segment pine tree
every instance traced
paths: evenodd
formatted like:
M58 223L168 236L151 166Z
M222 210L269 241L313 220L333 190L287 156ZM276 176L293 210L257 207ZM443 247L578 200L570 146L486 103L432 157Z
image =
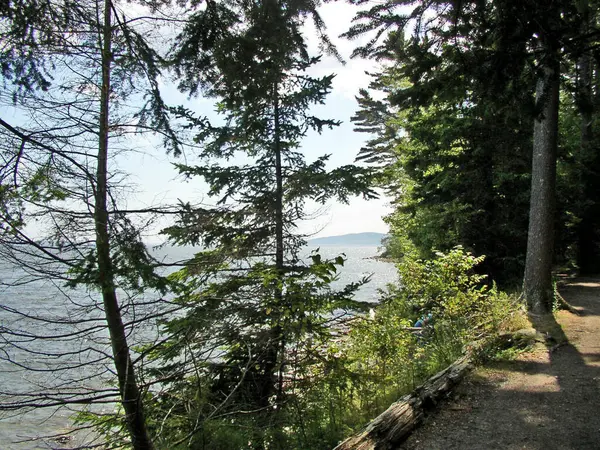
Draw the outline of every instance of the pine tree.
M533 100L530 92L533 77L524 60L516 58L503 66L503 73L495 68L504 57L502 51L494 52L488 48L493 39L477 25L490 19L480 11L469 11L468 16L453 28L443 26L453 21L454 15L447 11L435 17L442 22L431 26L423 36L403 36L401 31L392 31L378 57L386 68L374 76L370 89L385 95L376 103L366 90L357 98L360 108L353 119L358 131L376 135L362 150L359 157L379 165L382 183L394 200L396 211L387 219L396 238L388 241L399 258L407 248L404 239L414 245L422 257L430 258L433 250L446 251L459 244L477 254L486 254L486 261L479 268L500 282L512 282L522 275L525 252L531 139ZM471 45L451 45L468 39Z
M208 81L200 85L194 72L183 72L184 87L193 91L198 87L218 99L218 110L223 118L221 126L194 120L200 129L197 140L201 147L198 165L177 165L184 176L203 178L217 203L198 208L186 203L179 224L166 230L173 242L200 245L206 248L173 277L182 284L178 302L186 306L187 314L164 324L172 337L153 353L162 364L151 370L154 374L170 380L170 387L156 402L156 415L169 411L187 425L171 431L170 442L204 442L217 449L219 440L210 420L225 414L228 422L220 427L248 427L253 448L285 448L290 437L283 426L296 427L288 418L300 384L309 383L308 368L347 311L365 307L351 299L360 281L336 292L329 287L338 266L343 264L343 256L329 261L314 253L309 264L303 263L303 237L294 230L305 217L306 200L323 203L332 198L346 202L351 195L376 196L370 187L370 171L350 165L327 171L327 155L308 163L299 149L300 141L311 129L320 132L337 125L338 121L316 118L310 111L311 105L321 104L331 88L332 75L319 78L309 76L306 71L320 60L308 55L300 28L304 20L302 7L292 2L270 1L241 8L240 23L211 46L209 54L197 45L198 20L182 33L176 60L182 72L211 59L215 69ZM207 10L199 13L203 17L211 13ZM233 444L235 433L227 438Z
M492 2L384 2L358 13L355 25L345 34L351 38L370 31L377 31L376 37L354 52L359 55L382 59L390 58L411 86L389 97L393 106L418 112L421 107L453 111L461 123L480 107L471 128L465 128L467 136L474 131L478 120L492 122L511 116L517 119L517 133L521 135L524 122L535 122L530 132L533 142L531 190L527 257L523 289L531 310L549 312L552 293L551 273L554 255L555 188L557 148L559 66L570 65L593 46L595 32L589 26L589 19L585 19L585 2L553 1L543 5L538 2L499 0ZM429 201L439 205L458 197L449 189L449 199L441 202L436 197L442 189L454 185L451 174L458 176L451 166L436 166L453 144L439 140L438 129L442 129L447 137L453 134L452 126L443 126L439 116L433 122L435 128L423 135L432 150L441 142L443 147L431 154L437 176L421 167L414 167L425 175L416 185L434 187L414 194L424 202L416 205L414 215L423 214ZM461 188L461 197L468 200L455 211L461 215L473 205L475 211L495 208L494 202L469 199ZM474 163L480 173L496 157L493 153ZM517 103L514 114L503 109L515 99L526 99L521 108ZM496 145L493 136L473 137L484 146ZM461 218L439 224L434 229L452 229L453 223L461 223ZM498 251L507 242L492 234L489 242L496 242ZM476 217L467 217L487 231L489 224ZM494 195L495 187L494 182L487 184L481 192ZM580 230L589 229L590 217L586 215L585 222L579 225ZM437 214L435 210L425 215L451 218L447 213ZM466 245L477 252L484 252L486 247L475 248L472 241ZM490 176L497 166L492 165L485 178L495 180ZM537 91L535 109L528 106ZM505 230L514 224L504 221Z

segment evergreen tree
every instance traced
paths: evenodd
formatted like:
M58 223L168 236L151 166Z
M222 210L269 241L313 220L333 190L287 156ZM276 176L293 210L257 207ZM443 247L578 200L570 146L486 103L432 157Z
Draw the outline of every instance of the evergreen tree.
M465 166L453 154L451 166L443 161L458 145L464 150L466 144L451 138L466 137L467 149L478 141L490 150L501 143L494 140L498 133L473 140L477 122L501 129L511 115L516 121L506 132L524 136L530 135L534 144L527 258L524 291L531 310L548 311L552 295L551 274L554 252L555 190L554 185L557 148L558 106L557 94L559 61L567 65L593 46L594 32L584 14L585 4L571 1L554 1L545 6L537 2L516 2L509 0L499 0L492 2L392 2L374 6L357 14L356 23L346 35L350 38L373 30L379 34L364 46L356 50L355 54L393 61L410 86L390 95L391 105L412 113L407 118L408 127L412 129L414 117L422 117L422 107L444 112L451 120L447 125L439 114L429 124L430 130L424 129L425 148L433 152L429 171L417 166L416 185L409 188L419 204L411 217L425 216L430 220L440 217L431 233L418 233L435 236L446 235L450 241L457 240L477 252L491 250L493 262L496 251L508 242L491 232L490 245L478 245L469 234L470 222L483 230L488 230L496 208L494 198L498 192L494 180L505 175L521 178L522 172L508 172L496 164L494 151L480 153L484 158L472 160L476 170L487 184L470 186L474 192L458 187L459 196L452 189ZM580 230L594 228L588 214L579 225ZM509 257L521 259L525 249L514 246ZM535 108L528 107L539 82ZM420 241L417 235L417 244L421 246L436 245L435 241ZM532 130L524 134L525 123L536 122ZM523 221L501 223L505 230ZM527 164L528 158L522 154L519 158L521 168ZM456 120L469 128L456 132ZM439 209L427 211L427 202L433 202ZM506 105L515 105L516 111L504 110ZM436 194L446 191L449 195L445 199ZM455 224L466 225L466 229L456 230ZM415 138L415 129L408 131L411 139ZM409 27L414 28L410 35L403 35ZM511 99L524 100L521 107ZM444 141L437 129L450 139ZM454 237L442 230L454 230ZM422 186L429 186L429 190L417 191ZM510 153L503 153L508 162ZM402 168L409 168L405 160ZM386 39L378 38L386 33Z
M3 2L0 6L0 16L3 26L0 32L0 65L1 69L0 74L4 82L4 90L15 98L19 95L24 95L32 91L48 89L52 80L52 62L47 51L65 43L69 32L74 30L81 15L81 11L76 2L22 1Z
M540 59L536 92L536 115L534 123L530 207L526 262L523 284L523 292L529 310L535 313L551 314L554 295L554 287L552 281L552 270L554 254L554 220L556 197L556 174L560 71L559 54L560 39L555 33L558 28L560 12L555 3L547 7L540 19L539 11L535 17L539 27L536 31L539 39Z
M507 75L498 74L493 65L494 58L502 58L488 49L490 37L476 26L483 18L474 13L469 22L451 33L443 27L430 30L424 42L414 38L400 38L395 31L388 37L389 49L379 54L385 68L372 82L371 88L386 95L382 101L374 102L367 90L358 97L360 109L354 117L357 131L377 134L361 151L360 158L381 164L381 181L394 199L396 211L387 219L396 238L389 241L399 257L406 249L404 238L414 245L422 257L432 257L432 250L446 251L458 244L477 254L486 254L486 261L479 267L500 282L511 282L522 275L526 234L533 100L530 92L533 76L523 60L512 61L512 66L504 66ZM449 45L453 38L458 41L471 40L471 45Z
M574 53L574 57L578 57L575 68L575 89L573 93L574 101L580 117L579 124L579 148L573 153L571 161L575 162L577 174L573 184L580 185L579 189L568 189L572 193L577 192L579 199L573 199L571 204L576 206L572 212L578 221L576 225L577 232L576 255L576 265L581 274L596 274L600 271L600 185L598 181L600 174L600 153L598 149L597 113L598 109L598 56L594 52L594 46L592 42ZM597 29L598 6L596 2L590 1L579 2L579 11L581 15L581 21L580 32L582 36L593 36Z
M203 11L181 35L175 58L187 89L201 88L215 98L224 123L217 125L198 120L193 121L200 130L196 140L201 146L198 165L178 165L180 172L189 177L201 177L210 187L209 196L217 200L214 205L197 208L185 203L179 224L165 230L175 243L204 246L185 268L172 276L182 285L176 302L186 306L187 314L164 323L172 336L153 352L158 361L151 372L170 382L154 405L156 417L169 410L181 425L164 432L165 442L215 448L235 446L241 432L244 445L251 439L253 448L288 448L291 439L302 439L294 433L300 419L290 421L294 403L299 401L299 388L310 382L310 366L347 312L365 307L351 299L360 281L337 292L328 287L344 257L329 261L314 253L309 264L303 263L303 237L294 230L305 217L306 200L323 203L332 198L347 202L350 195L376 196L370 187L370 171L350 165L327 171L327 155L307 163L299 148L301 140L310 130L320 132L339 123L313 116L309 107L323 102L331 87L332 76L310 77L306 71L320 59L308 55L301 29L306 11L300 2L268 1L239 8L239 23L217 39L207 52L196 40L203 18L215 12ZM209 80L198 78L198 73L188 70L208 61L215 64ZM234 428L237 432L219 437L220 431ZM228 421L215 421L222 414Z

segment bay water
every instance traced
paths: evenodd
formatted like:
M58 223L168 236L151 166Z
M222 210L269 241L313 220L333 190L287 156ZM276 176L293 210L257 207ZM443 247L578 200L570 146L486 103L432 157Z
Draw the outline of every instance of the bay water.
M113 389L108 380L114 379L112 367L98 357L103 351L109 353L108 335L104 326L100 294L79 289L68 289L58 283L40 280L19 285L18 281L24 279L18 268L10 267L0 262L0 400L4 403L10 402L10 392L32 393L47 392L47 387L56 387L64 391L71 389L80 396L88 388L90 393L97 391L99 383L105 380L107 390ZM82 406L74 405L69 408L32 408L28 411L0 411L0 448L11 450L62 448L73 448L93 438L92 433L79 432L71 439L49 439L44 437L62 434L72 429L71 417ZM378 299L378 290L397 280L396 270L392 264L375 258L378 248L373 246L320 246L322 258L333 258L344 253L346 261L333 285L334 289L371 275L371 281L359 289L356 300L376 303ZM95 405L95 412L110 411L115 404ZM157 251L170 259L176 259L181 255L169 255L169 248ZM146 328L143 335L157 335L159 330ZM72 366L68 371L52 370L54 364L58 367ZM33 340L33 335L49 336L47 340ZM73 352L71 356L58 358L57 354ZM125 313L135 318L135 307ZM35 317L43 317L50 320L42 323ZM129 301L134 306L137 300L133 298ZM14 314L16 309L22 314Z

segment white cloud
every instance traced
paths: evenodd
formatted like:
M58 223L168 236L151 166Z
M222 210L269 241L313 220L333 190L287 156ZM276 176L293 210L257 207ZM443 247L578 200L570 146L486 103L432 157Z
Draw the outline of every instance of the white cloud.
M358 8L351 5L337 2L325 4L319 8L320 14L327 27L327 34L335 45L342 57L347 63L344 65L331 56L324 55L321 62L311 70L311 75L322 76L333 73L337 74L333 83L333 97L338 96L353 99L357 94L359 89L368 87L371 77L364 72L376 72L378 63L361 58L349 58L356 47L366 42L369 38L363 37L351 41L339 36L347 31ZM318 37L312 23L306 25L306 33L309 50L312 54L320 54Z

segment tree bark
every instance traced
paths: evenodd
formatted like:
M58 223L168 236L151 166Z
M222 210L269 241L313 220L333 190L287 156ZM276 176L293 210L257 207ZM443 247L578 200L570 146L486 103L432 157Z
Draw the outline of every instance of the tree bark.
M102 37L102 72L99 125L99 142L97 164L95 193L95 207L94 211L96 238L96 247L98 258L98 284L101 289L105 313L118 380L120 395L133 448L137 450L153 449L153 446L146 429L141 397L135 377L134 369L118 302L113 271L113 264L110 253L110 239L108 223L107 194L107 174L109 123L109 100L111 88L112 40L112 20L111 13L112 5L110 0L104 0L104 19Z
M282 328L279 322L283 316L283 293L280 285L276 285L273 294L275 304L273 317L277 318L276 324L271 326L265 349L264 371L259 392L259 407L267 409L270 405L270 397L276 392L277 404L281 401L283 385L283 361L281 361L285 345L282 332ZM283 219L283 183L280 126L280 116L278 83L274 82L272 89L273 119L273 143L275 178L275 197L274 201L275 217L275 269L277 273L277 282L283 279L284 260Z
M534 123L530 210L525 273L523 285L523 293L530 311L537 314L551 313L553 296L552 267L554 244L554 216L556 171L559 95L559 64L555 53L551 49L547 49L536 91L536 107L538 114Z
M283 187L282 153L281 144L280 108L279 99L279 83L275 81L273 96L274 94L274 136L275 158L276 195L276 269L278 272L279 280L283 281L284 273L284 248ZM276 360L282 359L285 352L285 342L282 331L281 326L277 325L275 328L275 333L278 352ZM281 401L283 393L283 378L284 362L282 360L278 362L277 387L277 401ZM276 299L280 308L285 306L283 303L283 292L278 285L276 293Z
M437 404L464 376L471 366L470 361L470 354L459 359L449 367L435 375L411 394L404 397L392 405L357 434L347 439L337 446L334 450L389 450L396 449L410 434L413 430L423 419L427 411L433 409Z

